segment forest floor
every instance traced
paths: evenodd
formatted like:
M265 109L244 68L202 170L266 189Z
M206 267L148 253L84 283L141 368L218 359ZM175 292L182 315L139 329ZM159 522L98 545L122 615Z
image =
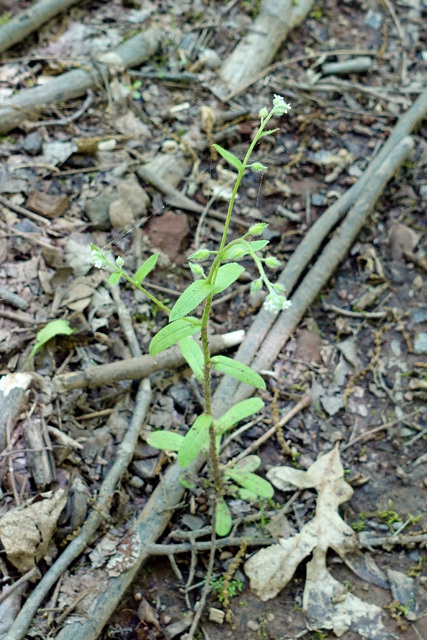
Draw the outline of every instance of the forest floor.
M171 304L192 280L186 259L199 245L214 249L223 231L219 213L226 213L231 169L208 148L215 140L242 159L259 124L258 112L280 93L293 108L272 124L280 130L260 142L253 158L268 167L263 173L244 174L229 238L237 238L248 229L241 222L268 221L269 252L285 264L313 224L340 195L357 182L396 124L426 86L427 41L425 4L414 0L327 0L315 3L302 25L292 31L273 59L277 64L238 94L221 100L213 89L219 67L250 28L260 9L258 0L121 1L78 3L4 54L0 63L0 100L42 84L69 69L80 67L152 23L163 32L159 49L144 64L105 80L81 98L54 105L5 134L0 143L0 284L21 299L0 299L0 374L21 372L41 326L53 319L66 318L76 330L71 336L58 336L37 354L28 369L34 376L25 411L6 425L7 447L2 455L0 516L64 490L68 502L37 561L42 576L84 522L132 418L137 382L129 380L59 392L54 379L133 356L122 328L106 273L91 266L91 242L122 258L131 272L154 252L161 252L158 264L148 278L152 292ZM355 492L340 508L340 515L356 534L374 540L399 534L367 550L388 580L387 589L361 579L332 552L326 557L330 573L353 595L382 609L383 630L348 628L341 637L348 640L364 637L427 640L427 487L426 424L427 312L426 287L427 123L414 130L414 150L382 193L351 250L312 304L268 371L262 372L267 388L259 393L266 405L254 422L226 446L226 459L234 458L291 410L308 392L312 401L259 449L261 476L276 466L306 470L338 444L345 478ZM173 454L167 457L140 440L129 468L114 492L109 518L66 572L35 617L26 638L54 637L63 622L60 614L73 605L65 621L86 619L95 570L103 568L102 580L108 583L107 561L152 494ZM209 554L174 556L149 557L99 637L106 639L178 638L188 631L192 608L200 596ZM219 587L239 549L239 545L217 550L213 582L198 637L251 639L335 638L329 628L308 629L303 609L306 561L301 562L284 590L265 602L252 592L242 563L235 572L229 589L231 622L214 623L215 610L226 611ZM230 500L233 518L246 517L237 535L279 539L297 534L315 516L316 492L311 488L291 493L277 489L271 501ZM142 433L160 428L185 433L201 410L201 388L187 366L151 373L152 399ZM263 300L249 292L249 283L256 275L253 263L243 260L246 271L212 310L212 328L217 335L251 327ZM180 538L210 540L197 534L210 523L207 495L200 490L184 495L159 543L174 544ZM146 355L151 338L168 320L146 297L123 285L117 288L129 312L142 353ZM166 181L199 206L199 212L184 209L175 195L165 195L138 170L158 156L171 164ZM34 565L34 560L11 561L0 518L0 538L6 550L0 561L5 590ZM1 632L5 632L38 580L16 590L8 599L9 615L0 608ZM368 57L366 70L331 76L326 64ZM10 2L11 17L28 7L27 1ZM288 511L277 523L277 514L285 503ZM330 80L328 88L317 89L318 80ZM188 139L198 140L189 152ZM246 559L257 549L246 549Z

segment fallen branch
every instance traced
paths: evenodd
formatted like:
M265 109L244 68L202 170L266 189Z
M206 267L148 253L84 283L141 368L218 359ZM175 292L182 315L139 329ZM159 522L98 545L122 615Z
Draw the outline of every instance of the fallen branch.
M95 366L82 371L59 375L53 379L54 388L57 392L64 393L73 389L88 387L92 388L125 380L139 379L159 370L175 368L184 365L185 361L178 347L173 347L155 356L145 355L103 365ZM244 331L240 330L227 334L212 336L211 341L212 353L217 353L236 346L242 342L244 335Z
M305 314L308 306L315 300L351 247L364 225L376 201L381 194L387 183L393 176L412 150L414 146L413 138L405 137L400 143L395 146L393 152L372 175L369 183L339 228L324 249L314 265L305 277L292 297L292 305L290 309L280 315L269 332L265 337L259 350L255 351L256 355L251 362L251 367L256 371L268 368L271 362L275 360L280 351ZM249 388L245 388L246 385L239 384L234 396L236 403L250 395Z
M234 93L238 92L240 86L244 84L272 61L277 52L291 30L300 25L306 17L313 4L313 0L300 0L296 3L292 0L264 0L260 6L259 14L248 33L239 43L232 53L228 56L220 70L221 81L212 89L217 96L223 99L232 88Z
M0 53L1 53L24 39L39 28L53 17L81 1L79 0L41 0L31 6L26 10L17 15L4 24L0 26Z
M103 55L94 63L88 61L82 68L74 69L54 78L44 85L24 90L4 101L0 109L0 134L4 134L21 124L23 120L33 120L45 109L50 108L58 102L62 102L82 96L89 90L103 84L105 80L117 71L139 64L154 54L159 44L161 35L157 29L148 29L123 43L113 51Z

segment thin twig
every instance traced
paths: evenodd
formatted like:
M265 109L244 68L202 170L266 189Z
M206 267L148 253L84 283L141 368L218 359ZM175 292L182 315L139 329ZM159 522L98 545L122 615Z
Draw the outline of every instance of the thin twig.
M192 622L189 632L183 636L183 640L193 640L206 603L207 598L212 588L210 584L214 565L216 546L216 518L217 496L214 494L211 501L212 507L211 525L212 529L210 545L211 545L208 565L201 597L198 603L198 607Z
M40 573L37 567L34 567L31 569L22 576L8 588L3 591L0 595L0 604L5 600L23 583L29 580L32 580L32 578L39 577Z
M19 214L24 216L32 220L45 226L49 226L51 223L51 221L23 207L12 202L4 196L0 195L0 204Z
M372 436L382 431L386 431L391 428L395 426L401 422L406 420L425 411L426 409L422 408L418 410L384 424L376 427L359 435L341 447L341 452L346 450L358 442L363 440L368 439Z
M233 464L255 451L277 432L277 427L282 427L290 421L299 412L310 405L311 401L311 395L307 392L300 401L279 421L278 425L272 427L237 456L230 462Z

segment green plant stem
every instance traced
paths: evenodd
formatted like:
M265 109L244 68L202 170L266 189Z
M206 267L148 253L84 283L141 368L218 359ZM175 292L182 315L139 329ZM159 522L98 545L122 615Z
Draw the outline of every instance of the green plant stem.
M223 249L225 245L231 218L231 216L234 206L235 199L244 173L251 155L256 145L259 140L266 125L273 115L271 112L261 123L260 127L254 139L250 145L243 161L242 166L238 173L229 204L225 223L219 251Z
M201 334L202 348L204 360L204 371L203 386L205 409L206 415L212 415L212 401L211 378L211 372L212 368L209 343L208 332L209 318L213 296L213 293L207 297L201 323ZM216 433L214 420L212 420L209 429L209 457L212 475L217 496L224 495L222 478L219 466L219 457L216 446Z

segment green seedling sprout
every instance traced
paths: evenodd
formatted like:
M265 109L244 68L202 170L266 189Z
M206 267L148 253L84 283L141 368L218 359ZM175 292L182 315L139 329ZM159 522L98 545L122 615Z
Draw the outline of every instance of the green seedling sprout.
M251 291L255 292L265 287L268 292L263 306L272 313L276 314L290 306L282 286L271 282L264 268L277 269L281 262L273 256L260 254L268 244L268 240L258 239L269 226L265 223L256 223L241 237L227 243L227 236L236 197L245 171L263 172L267 167L258 162L250 163L250 158L257 143L265 136L270 135L279 129L267 130L267 123L275 116L286 114L290 108L283 97L275 95L271 111L265 107L259 112L260 125L243 160L216 144L212 146L237 172L230 200L222 237L217 250L202 248L189 256L189 267L195 279L170 308L145 289L143 281L156 265L158 255L154 254L132 275L125 270L123 258L118 257L115 263L109 260L98 246L92 245L93 264L99 268L106 268L112 271L108 281L112 287L123 278L142 292L168 316L169 322L151 340L149 352L154 356L173 345L178 344L184 358L203 387L204 411L197 418L185 436L161 430L154 432L147 437L147 443L158 449L176 451L179 465L185 470L201 453L207 455L214 494L216 534L223 536L228 534L232 525L231 514L224 497L231 482L238 486L238 490L245 499L272 498L273 488L270 483L253 473L261 463L258 457L252 456L233 467L221 467L218 454L222 436L239 422L260 410L265 405L260 398L251 398L238 403L218 419L213 419L211 377L213 371L223 373L258 389L266 389L263 377L244 364L222 355L211 356L209 344L209 321L213 298L233 284L245 270L239 261L246 258L253 259L259 275L252 283ZM203 303L202 319L191 315ZM201 346L191 337L199 331L201 335Z
M70 327L68 320L62 319L57 319L49 322L36 334L36 342L29 355L24 365L23 370L24 372L33 357L38 353L43 346L56 336L60 335L64 335L68 336L74 333L76 330Z

